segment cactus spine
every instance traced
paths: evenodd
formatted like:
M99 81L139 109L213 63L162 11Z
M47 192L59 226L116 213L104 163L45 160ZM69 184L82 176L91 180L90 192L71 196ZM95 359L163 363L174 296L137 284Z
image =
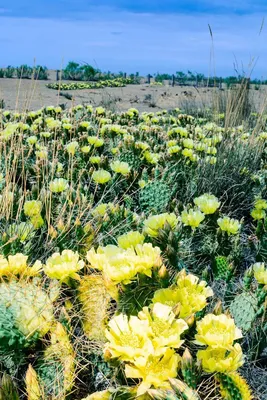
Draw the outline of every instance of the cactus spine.
M110 297L107 291L103 277L99 275L89 275L82 278L79 288L79 299L82 305L82 310L84 315L83 322L83 327L84 331L88 338L92 340L103 341L105 338L105 332L106 322L108 315L108 309L110 301Z
M232 372L227 374L218 374L217 378L220 384L220 390L222 398L226 400L252 400L253 398L249 387L245 379L240 376L237 372Z

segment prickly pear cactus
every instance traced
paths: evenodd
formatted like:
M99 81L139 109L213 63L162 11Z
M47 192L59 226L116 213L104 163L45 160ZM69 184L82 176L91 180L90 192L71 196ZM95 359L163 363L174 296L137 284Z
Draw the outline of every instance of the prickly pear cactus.
M217 378L220 384L220 390L222 398L226 400L252 400L252 395L249 387L245 379L240 376L237 372L233 372L226 374L218 374Z
M121 153L120 157L120 161L127 162L132 169L137 170L138 170L142 163L141 159L139 155L130 150L129 150Z
M83 323L83 328L86 335L90 340L105 341L105 333L106 323L108 316L108 309L111 299L108 293L102 276L98 275L89 275L82 278L79 288L79 298L81 302L82 306L83 316L84 314Z
M18 348L28 347L37 339L44 336L50 329L54 320L53 309L53 298L50 297L49 293L43 290L37 281L17 281L13 281L0 283L0 335L1 339L0 344L0 350Z
M256 316L257 308L257 299L249 293L245 292L236 296L232 302L230 306L230 312L234 319L237 326L244 331L248 331L251 327L254 320Z
M57 323L52 332L51 337L51 343L45 350L43 359L39 361L36 370L40 386L47 397L52 396L53 399L64 399L66 394L70 391L73 386L75 377L75 354L66 330L60 323Z
M157 181L157 180L148 183L144 188L140 190L139 197L139 201L142 212L148 213L152 211L159 213L166 212L168 205L171 200L172 194L171 190L168 184L162 181Z
M229 279L231 275L231 271L229 263L226 256L217 256L215 259L215 275L216 279L222 279L227 280Z

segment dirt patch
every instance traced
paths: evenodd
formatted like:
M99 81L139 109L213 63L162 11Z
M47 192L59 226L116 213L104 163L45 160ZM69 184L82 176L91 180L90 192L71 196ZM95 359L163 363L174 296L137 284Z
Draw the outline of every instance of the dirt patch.
M4 78L0 80L0 101L4 99L5 109L10 109L20 111L39 109L44 106L52 105L65 104L67 108L75 104L86 103L95 106L103 106L116 111L123 111L133 107L137 108L140 111L157 111L163 109L170 109L178 107L187 110L205 107L211 107L213 98L218 89L208 88L181 87L177 86L173 87L167 83L161 86L151 86L147 84L135 85L131 85L121 88L89 89L66 91L64 89L60 95L60 91L46 88L47 81L40 81L9 79ZM251 90L251 98L255 109L260 109L266 97L266 88L262 86L261 90Z

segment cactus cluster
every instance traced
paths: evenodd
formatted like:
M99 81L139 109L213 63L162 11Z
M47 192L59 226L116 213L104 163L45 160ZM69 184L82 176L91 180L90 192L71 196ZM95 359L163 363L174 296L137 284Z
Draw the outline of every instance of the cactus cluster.
M212 398L239 400L251 400L250 389L237 373L241 367L256 397L260 390L253 379L251 363L260 368L263 377L266 352L266 299L267 295L266 240L267 223L266 146L267 133L241 126L224 129L222 116L216 116L217 123L212 122L210 110L192 117L179 110L140 113L136 108L117 114L105 108L73 104L71 110L50 106L22 113L0 110L0 376L0 400L61 400L79 400L86 395L88 400L153 400L202 400Z

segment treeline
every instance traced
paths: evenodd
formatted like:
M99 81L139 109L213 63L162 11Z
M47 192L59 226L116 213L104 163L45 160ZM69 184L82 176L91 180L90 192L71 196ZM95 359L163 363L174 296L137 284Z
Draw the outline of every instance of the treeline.
M70 61L67 65L62 71L61 75L61 79L65 80L80 81L100 81L121 78L126 78L126 77L126 73L122 72L114 73L110 71L104 72L88 64L80 64L76 62ZM128 74L127 76L137 84L140 80L139 72L135 74Z
M211 85L218 86L223 83L228 87L234 86L234 85L242 83L247 78L243 75L232 76L222 77L207 77L201 73L194 73L190 71L186 73L178 70L175 74L171 74L163 73L164 74L157 73L153 75L156 82L162 82L165 80L170 80L175 79L175 83L182 85L193 85L197 84L198 85L202 84L205 86ZM249 79L249 83L257 85L267 84L267 80L255 79Z
M17 67L9 66L6 68L1 68L0 71L0 78L9 78L28 79L32 79L34 76L34 79L43 80L47 80L48 78L48 71L47 67L38 65L34 67L31 67L25 64Z

